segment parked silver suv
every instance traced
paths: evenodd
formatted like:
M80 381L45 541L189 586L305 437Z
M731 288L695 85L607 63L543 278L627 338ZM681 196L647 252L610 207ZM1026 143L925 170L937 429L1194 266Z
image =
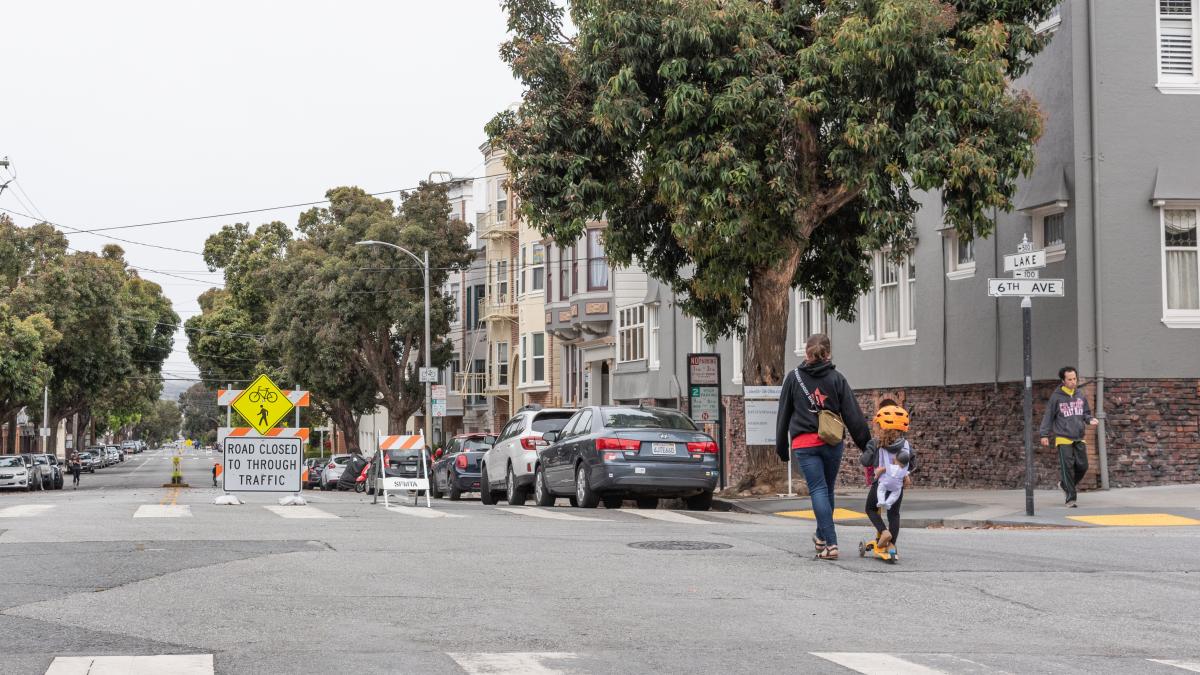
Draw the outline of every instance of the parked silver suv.
M549 431L561 431L576 410L567 408L543 408L539 405L528 405L519 410L502 429L493 447L488 450L481 460L481 502L486 505L495 504L501 494L512 505L523 505L533 484L538 459L537 450L548 445L542 435Z

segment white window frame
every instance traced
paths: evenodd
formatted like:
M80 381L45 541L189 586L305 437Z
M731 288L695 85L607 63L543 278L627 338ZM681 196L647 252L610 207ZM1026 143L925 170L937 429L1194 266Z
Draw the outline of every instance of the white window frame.
M1168 74L1164 75L1162 65L1162 44L1163 34L1161 6L1159 0L1154 0L1154 10L1156 35L1155 50L1157 74L1157 81L1156 86L1162 94L1200 94L1200 0L1191 0L1191 43L1192 72L1190 76Z
M1030 238L1034 245L1035 250L1044 250L1046 254L1046 263L1050 264L1063 261L1066 257L1067 250L1065 242L1066 232L1065 214L1069 202L1060 201L1028 212L1031 218ZM1064 241L1047 246L1045 239L1045 221L1046 217L1063 214L1064 222Z
M529 383L528 378L529 369L528 368L528 334L522 334L520 337L520 355L519 360L520 364L519 369L519 384L523 386Z
M712 347L709 343L705 342L703 332L698 319L693 317L692 322L692 353L712 353Z
M945 235L947 242L947 270L946 275L948 279L955 280L974 277L976 269L976 261L975 244L979 238L973 239L968 245L971 252L971 258L968 262L961 260L959 254L960 237L954 228L947 230Z
M526 279L528 267L528 245L521 245L520 250L520 264L518 280L518 292L519 296L524 297L527 293L527 288Z
M807 292L801 289L795 289L794 294L794 311L793 309L795 339L794 354L802 358L806 357L806 343L811 334L820 333L828 334L828 319L825 313L823 299L819 297L810 297ZM806 323L811 329L805 330Z
M509 371L510 350L508 341L497 341L495 344L495 382L497 386L509 386L511 374Z
M496 223L503 223L507 221L508 213L508 200L507 181L502 179L496 182L495 202L496 210Z
M736 335L730 340L731 350L731 380L732 384L739 385L743 384L744 380L743 375L743 358L744 342L741 337Z
M647 307L648 314L647 319L649 325L648 348L649 369L655 371L661 369L660 350L660 337L659 306L656 304L652 304Z
M1161 320L1163 324L1171 328L1200 328L1200 310L1176 309L1168 309L1167 302L1167 264L1166 257L1167 249L1165 239L1165 213L1169 210L1192 210L1197 212L1197 218L1200 219L1200 200L1181 201L1155 202L1159 212L1158 226L1160 239L1161 296L1163 316ZM1197 246L1197 254L1200 258L1200 246Z
M618 309L618 347L617 351L618 363L632 363L647 360L648 325L647 320L647 305L639 304L625 307Z
M1061 23L1061 18L1062 4L1055 6L1045 20L1035 26L1035 32L1039 34L1042 33L1056 30Z
M531 379L528 384L535 385L545 385L547 381L548 370L546 362L547 346L547 340L546 333L542 332L529 333L530 337L531 356L530 359L530 377L534 378L540 362L542 374L541 379ZM537 348L537 338L541 337L541 353L539 354Z
M912 323L912 311L909 305L914 302L914 284L910 282L910 271L909 256L905 256L898 264L891 260L887 251L877 251L872 254L871 265L872 284L870 289L860 300L860 349L866 350L916 344L917 332ZM898 325L894 335L881 335L886 312L882 300L880 289L880 270L885 263L897 265L897 277L895 281L897 292L897 315ZM875 335L868 328L872 317L868 316L868 307L874 310Z
M451 324L460 324L462 318L460 308L462 304L461 291L461 283L451 283L449 286L449 291L448 295L452 301L452 307L450 321Z
M531 285L530 292L544 292L545 288L546 262L546 248L543 244L537 243L533 243L530 263L531 271ZM539 280L539 271L541 275Z

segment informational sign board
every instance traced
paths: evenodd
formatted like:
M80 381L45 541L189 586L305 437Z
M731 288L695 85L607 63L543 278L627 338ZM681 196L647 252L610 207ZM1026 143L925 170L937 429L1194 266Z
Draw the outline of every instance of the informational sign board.
M278 386L263 373L232 402L231 407L236 411L255 429L262 435L285 418L287 414L293 410L295 406Z
M1012 271L1012 279L1036 279L1040 278L1040 272L1036 269L1021 269Z
M393 435L378 437L378 447L381 452L400 450L420 450L420 467L419 472L426 475L413 478L381 476L378 480L379 488L377 493L382 493L385 507L389 506L389 493L393 491L425 491L427 508L432 506L429 489L428 465L426 459L426 448L423 435ZM418 500L414 496L414 502Z
M690 385L710 385L717 386L721 384L720 377L720 356L715 354L693 354L688 356L688 380Z
M747 445L775 445L778 402L781 395L782 386L745 386L744 391L745 421L745 439Z
M439 377L438 368L419 368L419 381L422 383L433 383L438 381Z
M431 386L432 409L432 415L436 418L441 418L447 416L447 385L435 384Z
M715 386L706 386L692 385L690 389L690 401L691 407L690 411L692 419L698 423L719 421L720 417L720 388Z
M396 491L427 490L429 479L421 478L386 477L381 480L384 491Z
M988 278L988 294L992 297L1061 297L1065 296L1063 279L1016 279Z
M1004 256L1004 270L1009 272L1017 270L1032 269L1038 269L1046 267L1046 255L1045 250L1038 250L1025 253L1009 254Z
M218 439L222 449L223 470L221 476L226 492L300 492L303 467L303 439L298 436L278 436L234 435L240 430L226 427L219 430Z

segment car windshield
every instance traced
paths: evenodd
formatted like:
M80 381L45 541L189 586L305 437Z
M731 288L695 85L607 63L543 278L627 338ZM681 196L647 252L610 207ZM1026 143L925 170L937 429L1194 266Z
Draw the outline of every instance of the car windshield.
M23 467L23 462L20 457L12 456L0 457L0 467Z
M35 456L34 459L34 463L39 465L43 465L48 464L48 459L43 456Z
M534 432L543 433L550 431L561 431L574 413L570 411L542 413L535 417L531 427Z
M646 428L653 429L670 429L694 431L696 427L689 417L674 411L653 409L631 408L607 408L603 410L605 428L636 429Z

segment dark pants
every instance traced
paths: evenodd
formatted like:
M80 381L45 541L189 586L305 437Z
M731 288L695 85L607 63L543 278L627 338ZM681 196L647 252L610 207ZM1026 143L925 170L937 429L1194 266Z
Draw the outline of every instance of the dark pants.
M872 484L868 493L865 509L868 517L877 531L877 537L885 530L884 520L878 512L879 506L877 496L878 478ZM900 513L903 494L897 500L887 511L887 529L891 532L893 544L898 537L900 529Z
M77 467L72 467L70 470L73 480L73 485L78 485L80 480L80 476L81 470Z
M1075 502L1077 495L1076 486L1086 473L1088 468L1086 445L1084 441L1080 440L1069 444L1058 445L1060 464L1060 480L1068 502Z
M833 519L834 503L834 491L845 445L840 443L835 446L824 445L813 448L804 448L793 451L793 458L805 477L815 518L817 523L817 537L831 546L837 545L837 538Z

